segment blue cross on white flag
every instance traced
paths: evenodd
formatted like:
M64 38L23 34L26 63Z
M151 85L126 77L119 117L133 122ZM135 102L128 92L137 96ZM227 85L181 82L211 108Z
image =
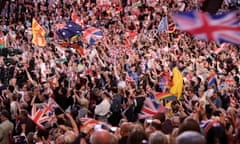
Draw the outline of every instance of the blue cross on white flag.
M168 23L167 16L166 16L161 19L163 20L161 20L157 30L157 34L159 32L162 32L168 30Z

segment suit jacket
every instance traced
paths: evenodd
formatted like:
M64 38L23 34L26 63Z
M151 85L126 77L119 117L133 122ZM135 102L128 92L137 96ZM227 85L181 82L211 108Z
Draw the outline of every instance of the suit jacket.
M10 120L7 120L3 121L0 125L0 144L9 144L10 135L9 134L13 131L13 127L14 127L12 122L8 121Z

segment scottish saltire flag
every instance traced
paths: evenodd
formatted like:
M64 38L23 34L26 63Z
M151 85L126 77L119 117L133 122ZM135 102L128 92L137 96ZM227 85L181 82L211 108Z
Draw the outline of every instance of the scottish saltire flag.
M177 25L177 29L188 32L194 35L200 39L212 41L215 41L220 44L221 43L228 42L226 43L240 44L240 23L239 25L240 20L238 15L240 11L235 11L227 13L217 14L219 15L213 15L206 13L205 13L198 11L191 11L189 12L181 12L173 13L173 19Z
M163 17L159 24L157 31L157 32L161 32L169 30L168 29L168 23L167 16Z
M149 118L157 114L165 111L165 107L160 105L159 101L153 100L155 99L147 98L146 98L144 102L144 104L142 108L141 113L138 115L140 120L141 119Z
M97 39L101 39L103 36L103 34L101 30L97 28L93 27L88 27L90 28L86 28L83 32L83 37L87 42L88 44L93 45L96 41Z
M71 21L70 21L66 23L65 27L56 31L57 34L59 38L66 39L76 35L79 35L82 31L82 27L79 25Z
M31 114L27 116L39 127L42 128L44 128L44 126L47 122L48 123L49 120L51 120L51 116L46 115L43 109L37 109L37 108L36 104L33 104L31 112Z

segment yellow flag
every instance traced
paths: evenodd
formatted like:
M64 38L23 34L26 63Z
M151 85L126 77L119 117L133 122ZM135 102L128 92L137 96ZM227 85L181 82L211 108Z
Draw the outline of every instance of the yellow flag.
M175 97L176 95L178 100L181 98L183 86L183 78L182 74L177 67L174 67L173 70L173 85L170 90L171 94L175 95Z
M32 33L33 35L32 42L34 45L43 47L46 46L47 43L45 37L46 32L44 30L34 18L32 21Z

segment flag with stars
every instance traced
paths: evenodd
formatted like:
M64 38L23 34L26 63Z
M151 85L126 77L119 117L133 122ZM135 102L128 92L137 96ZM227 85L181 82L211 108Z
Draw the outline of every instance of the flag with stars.
M80 34L82 31L82 27L79 25L71 21L70 21L68 22L67 22L64 28L57 30L57 34L59 37L60 38L64 39L71 38L73 36Z

